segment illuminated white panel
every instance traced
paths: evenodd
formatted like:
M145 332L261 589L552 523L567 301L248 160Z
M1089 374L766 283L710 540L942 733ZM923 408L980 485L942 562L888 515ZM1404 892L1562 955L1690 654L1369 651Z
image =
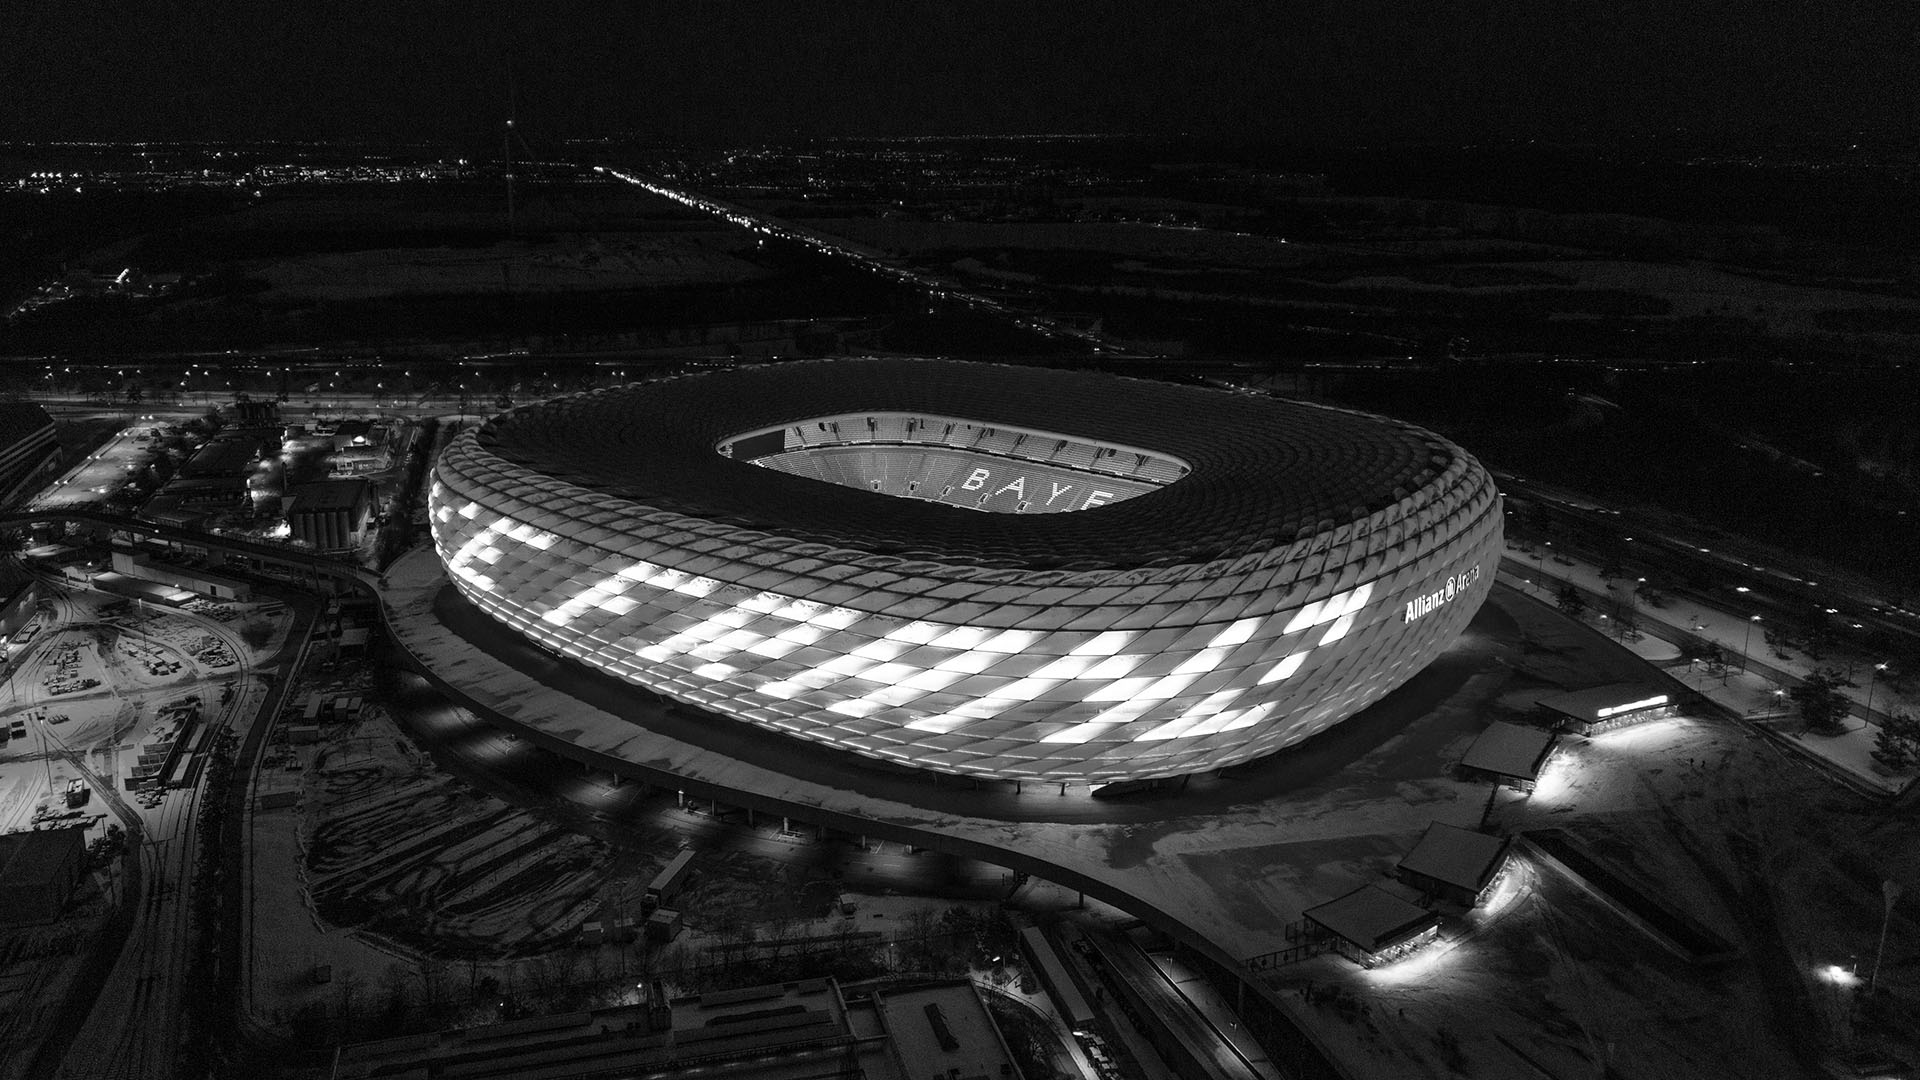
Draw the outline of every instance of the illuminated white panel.
M827 634L826 630L810 624L798 624L782 630L774 637L798 646L813 645Z
M879 661L890 661L908 651L912 646L902 642L882 638L874 640L853 650L852 655Z
M1004 660L1006 654L981 650L960 654L941 661L936 666L937 670L963 674L977 674Z
M925 692L902 685L893 685L883 687L864 696L863 700L871 701L885 706L894 707L906 705L924 696Z
M905 725L908 729L937 734L946 734L976 722L974 718L949 715L926 717L911 720Z
M1213 670L1232 652L1231 648L1218 647L1206 649L1198 652L1173 670L1173 675L1193 675L1204 674Z
M714 642L715 646L731 651L742 651L751 650L754 646L767 639L763 635L744 629L738 629L719 638Z
M1291 635L1304 630L1316 624L1320 614L1325 606L1325 601L1317 601L1308 604L1295 613L1283 630L1283 634Z
M1158 702L1140 699L1122 703L1104 710L1093 717L1089 722L1110 723L1124 723L1140 718L1157 706Z
M1059 686L1065 680L1036 678L1024 678L997 689L996 696L1020 700L1032 700Z
M901 685L924 691L933 692L940 691L966 677L965 673L933 669L920 672L905 680Z
M829 608L814 615L807 620L810 624L829 630L843 630L858 622L864 616L859 611L843 608Z
M894 663L884 663L860 672L861 678L890 685L902 683L919 673L919 669L904 664Z
M1134 741L1160 741L1179 737L1206 718L1202 716L1182 716L1182 717L1167 721L1145 732L1135 736Z
M1220 727L1221 731L1238 730L1254 726L1262 722L1273 712L1275 705L1271 702L1253 706L1228 714L1229 718Z
M1375 585L1371 581L1358 586L1349 593L1341 614L1350 616L1360 611L1370 599Z
M1195 681L1202 676L1198 673L1171 674L1152 683L1140 696L1147 698L1162 699L1171 698L1179 694Z
M1257 616L1238 620L1231 624L1209 643L1209 650L1228 650L1250 640L1255 630L1266 621L1265 616Z
M939 625L916 620L900 627L886 635L887 639L914 645L922 645L929 644L943 633L944 628Z
M1116 681L1095 689L1082 699L1089 702L1110 701L1124 701L1138 696L1158 680L1151 677L1134 677Z
M1070 654L1080 656L1110 656L1117 653L1135 638L1135 633L1126 631L1107 631L1072 649Z
M1347 614L1340 617L1332 624L1318 642L1319 646L1325 646L1337 641L1346 635L1354 624L1355 616L1351 614Z
M1077 678L1103 660L1099 657L1070 655L1059 658L1037 670L1034 675L1041 678L1068 679Z
M1297 672L1307 656L1306 652L1297 652L1286 657L1274 665L1259 681L1260 686L1287 679Z
M739 674L741 669L725 663L714 662L703 665L695 669L694 675L713 681L723 681Z
M746 651L771 659L779 659L804 646L797 643L778 638L767 638L748 646Z
M877 666L879 662L869 659L848 654L844 654L834 658L819 666L818 670L849 677L856 675L869 668Z
M1042 632L1012 629L1000 633L978 646L981 651L1014 654L1024 652L1044 636Z
M1087 670L1079 677L1086 680L1110 680L1124 677L1151 657L1141 654L1120 654L1102 660Z
M939 647L966 650L975 649L993 636L995 632L988 628L973 626L959 626L950 630L931 643Z
M1047 735L1042 738L1042 742L1060 744L1082 744L1117 726L1113 724L1088 721Z

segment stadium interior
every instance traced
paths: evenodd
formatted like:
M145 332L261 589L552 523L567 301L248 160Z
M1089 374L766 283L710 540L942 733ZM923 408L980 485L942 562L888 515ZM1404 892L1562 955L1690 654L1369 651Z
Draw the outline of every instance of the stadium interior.
M1191 467L1170 455L1062 435L946 417L897 413L869 413L817 418L778 429L734 437L721 445L721 454L793 475L859 489L995 513L1056 513L1109 505L1149 492L1186 476Z

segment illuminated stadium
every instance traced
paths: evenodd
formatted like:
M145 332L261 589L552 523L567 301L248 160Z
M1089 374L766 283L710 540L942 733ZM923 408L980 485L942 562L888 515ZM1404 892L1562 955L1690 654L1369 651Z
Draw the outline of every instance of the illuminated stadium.
M1501 547L1500 496L1486 471L1462 449L1424 430L1379 417L1257 396L1086 373L944 361L868 359L795 362L706 373L571 396L510 411L455 439L437 464L429 505L437 552L461 596L546 649L708 714L897 764L973 777L1105 783L1182 775L1256 759L1328 729L1404 683L1451 645L1489 593Z

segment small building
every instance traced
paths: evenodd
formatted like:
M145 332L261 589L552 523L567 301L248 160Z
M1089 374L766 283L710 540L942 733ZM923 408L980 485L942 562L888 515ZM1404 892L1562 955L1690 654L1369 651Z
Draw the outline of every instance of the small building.
M191 569L155 560L151 552L115 548L112 555L113 570L122 575L164 585L218 599L244 601L251 597L251 585L247 582L201 569Z
M1523 792L1531 792L1552 749L1556 736L1551 730L1495 721L1469 747L1461 762L1462 768L1470 775L1485 778Z
M1679 705L1667 690L1647 683L1617 683L1542 697L1538 703L1554 717L1561 730L1590 737L1597 734L1675 715Z
M79 827L0 834L0 926L23 926L55 921L83 877L85 865L85 830Z
M363 538L371 507L371 488L367 481L359 479L342 479L299 485L292 490L286 516L293 539L322 551L341 551L353 549Z
M650 942L665 943L673 941L682 930L682 916L679 910L667 908L656 908L647 916L646 927L646 937Z
M1508 839L1435 821L1415 846L1396 866L1395 876L1428 898L1473 907L1484 901L1497 885L1506 867L1510 844Z
M1342 955L1368 969L1399 958L1438 937L1438 916L1395 890L1381 884L1369 883L1340 897L1303 912L1304 920L1319 932L1316 936Z

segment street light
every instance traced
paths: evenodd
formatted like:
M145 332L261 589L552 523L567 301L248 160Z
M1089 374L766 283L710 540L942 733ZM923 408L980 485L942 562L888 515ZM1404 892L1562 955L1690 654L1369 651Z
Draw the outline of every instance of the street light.
M1875 664L1870 675L1867 691L1864 716L1868 723L1872 722L1871 706L1874 692L1874 686L1877 675L1888 667L1887 663L1881 662Z
M1761 621L1761 616L1756 614L1749 617L1749 624L1743 639L1742 670L1744 674L1748 669L1748 649L1753 625Z

